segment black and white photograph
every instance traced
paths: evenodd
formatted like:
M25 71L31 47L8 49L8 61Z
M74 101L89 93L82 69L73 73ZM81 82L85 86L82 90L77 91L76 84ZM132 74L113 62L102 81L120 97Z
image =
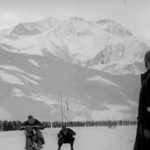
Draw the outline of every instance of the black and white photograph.
M150 150L150 38L150 0L0 0L0 150L7 150L94 150Z

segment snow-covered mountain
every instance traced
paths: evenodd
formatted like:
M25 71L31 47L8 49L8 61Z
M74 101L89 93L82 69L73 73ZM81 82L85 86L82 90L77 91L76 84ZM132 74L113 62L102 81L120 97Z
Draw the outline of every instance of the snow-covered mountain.
M103 19L93 22L87 21L80 18L75 18L75 17L65 21L61 21L53 18L49 18L41 22L21 23L14 27L10 29L2 30L0 34L1 45L2 44L7 47L11 46L11 52L15 52L19 53L40 55L43 56L45 52L49 52L58 57L68 62L79 64L101 70L103 68L104 71L111 71L107 68L115 69L109 66L114 66L114 64L121 64L125 65L124 71L130 72L130 69L126 70L128 67L128 62L133 63L137 62L141 62L144 53L149 47L142 38L138 38L129 31L124 27L114 21ZM121 70L120 66L116 66ZM137 67L136 65L132 68Z
M107 110L122 115L122 112L126 118L129 113L131 117L135 116L137 105L139 86L140 83L137 74L140 74L143 70L142 63L143 55L149 48L148 42L138 37L121 25L114 21L106 19L102 19L94 22L88 21L81 18L74 17L64 21L59 20L52 17L42 21L26 23L21 23L12 28L6 29L0 31L0 98L0 110L9 117L15 118L15 119L24 117L30 113L46 119L60 119L60 99L64 97L64 110L67 117L78 120L85 119L94 119L93 114L100 115L102 110L103 111Z

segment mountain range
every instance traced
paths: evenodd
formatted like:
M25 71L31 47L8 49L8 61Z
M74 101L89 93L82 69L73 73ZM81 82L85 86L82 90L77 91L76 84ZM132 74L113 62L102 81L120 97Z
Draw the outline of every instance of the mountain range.
M36 22L21 23L13 27L1 30L0 33L0 112L0 119L25 119L27 115L31 114L43 120L60 120L62 115L65 120L89 120L112 119L133 119L137 116L138 97L140 86L140 73L144 72L143 57L146 51L149 50L150 42L143 39L137 36L120 24L113 20L105 19L101 19L97 21L88 21L81 18L73 17L67 20L62 21L51 17L44 20ZM63 114L61 111L61 103L62 101Z

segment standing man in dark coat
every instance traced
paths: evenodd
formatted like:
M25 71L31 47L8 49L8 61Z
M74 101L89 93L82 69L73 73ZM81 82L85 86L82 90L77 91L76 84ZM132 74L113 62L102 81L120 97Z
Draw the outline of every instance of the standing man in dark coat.
M133 150L149 150L150 148L150 51L148 51L145 55L144 60L146 71L145 73L141 75L141 87L139 99L138 118L137 116L138 121L137 128L137 132L135 141L134 148Z

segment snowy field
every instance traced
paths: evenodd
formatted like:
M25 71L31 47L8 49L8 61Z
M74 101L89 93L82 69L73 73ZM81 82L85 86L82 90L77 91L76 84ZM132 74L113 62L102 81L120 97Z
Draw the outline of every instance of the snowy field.
M132 150L134 142L136 130L136 126L131 126L121 127L122 126L114 128L101 127L97 127L77 128L73 128L77 134L74 146L74 150ZM25 139L23 131L13 131L9 132L0 132L0 144L1 150L24 150L24 145ZM46 144L43 149L44 150L57 150L57 136L56 136L59 130L60 129L55 129L51 128L49 129L45 129L43 132L45 139ZM70 146L67 144L62 146L62 150L70 150Z

